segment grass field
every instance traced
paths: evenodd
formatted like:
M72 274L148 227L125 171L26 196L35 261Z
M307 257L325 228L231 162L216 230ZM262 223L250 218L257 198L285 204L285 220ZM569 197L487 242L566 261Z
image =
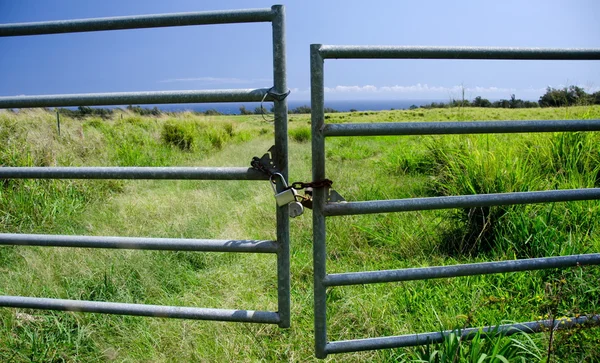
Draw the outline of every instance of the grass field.
M334 181L334 188L349 201L447 195L593 187L600 187L600 133L549 133L448 136L332 138L326 142L327 177ZM312 320L312 213L308 211L291 222L292 328L284 330L274 326L0 308L0 361L215 361L313 361ZM275 239L275 219L273 195L268 182L23 180L0 181L0 228L2 232L206 238ZM346 272L600 252L600 202L592 201L328 218L328 272ZM13 295L207 307L276 310L276 260L272 255L21 247L0 247L0 295ZM328 290L328 323L330 340L402 334L600 313L600 267L565 269L335 288ZM154 118L115 114L112 119L61 119L61 136L57 135L55 115L41 110L23 110L17 114L0 111L0 166L245 166L273 144L272 125L255 116L196 116L189 113ZM600 327L523 336L476 340L474 344L452 341L425 349L399 349L329 356L328 361L413 361L432 356L431 351L456 352L444 361L478 361L478 349L509 348L526 361L546 361L549 351L553 361L600 361ZM600 119L599 105L566 108L520 109L485 109L469 108L327 114L327 122L567 119ZM311 180L310 115L290 115L290 182Z

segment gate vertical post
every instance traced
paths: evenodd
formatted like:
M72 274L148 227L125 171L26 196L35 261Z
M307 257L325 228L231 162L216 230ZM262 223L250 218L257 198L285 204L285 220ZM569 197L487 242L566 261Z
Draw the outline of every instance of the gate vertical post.
M313 253L314 275L314 314L315 346L316 358L323 358L327 356L326 350L327 340L326 315L326 288L323 283L326 275L326 227L324 209L326 198L326 188L314 188L313 193ZM311 121L312 143L312 180L319 180L325 179L325 143L323 131L324 121L324 62L320 52L321 44L312 44L310 48L311 66Z
M278 296L278 312L280 316L280 328L290 328L290 282L289 215L287 206L283 207L277 207L277 240L279 244L279 250L277 256ZM287 93L286 65L285 22L285 8L281 5L275 5L271 7L273 14L272 24L273 44L273 68L274 92L278 94ZM288 110L287 99L274 99L275 137L275 163L279 172L288 180L288 133L287 116ZM282 184L277 187L282 188Z

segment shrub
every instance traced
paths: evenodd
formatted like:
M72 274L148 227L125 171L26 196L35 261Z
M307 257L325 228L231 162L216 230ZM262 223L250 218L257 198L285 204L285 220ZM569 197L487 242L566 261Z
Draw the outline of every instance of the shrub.
M289 134L292 140L296 141L297 142L306 142L310 140L311 136L311 131L309 127L300 127L293 129L289 130Z
M175 146L183 150L189 150L193 147L194 141L193 133L187 128L180 124L172 122L164 123L161 134L161 138L166 144Z

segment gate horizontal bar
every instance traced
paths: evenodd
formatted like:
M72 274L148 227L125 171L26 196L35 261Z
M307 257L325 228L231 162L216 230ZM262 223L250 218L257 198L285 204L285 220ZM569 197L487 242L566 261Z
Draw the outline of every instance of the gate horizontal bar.
M371 58L384 59L480 59L499 60L503 59L510 60L600 60L600 48L526 48L504 47L473 47L453 46L449 47L427 46L349 46L323 45L318 49L322 58L328 58L367 59Z
M276 324L279 322L279 316L276 312L244 310L201 308L153 305L78 300L74 300L13 296L0 296L0 307L8 307L83 312L110 314L142 316L168 318L241 322Z
M396 135L427 135L450 134L473 134L496 133L554 132L591 131L600 131L600 120L537 120L533 121L488 121L466 122L404 122L380 123L327 124L324 129L324 136L373 136Z
M381 349L396 348L430 344L442 342L446 336L457 332L448 330L443 332L433 332L374 338L341 341L331 342L327 344L325 350L327 354L331 354L340 353ZM505 336L509 336L519 333L537 333L550 330L558 330L574 328L580 326L591 326L600 325L600 315L593 315L559 319L553 320L551 319L547 320L501 325L496 327L469 328L460 330L460 334L463 340L471 340L480 329L483 334L491 335L499 333Z
M68 247L91 248L123 249L158 250L181 251L228 252L269 253L277 253L279 248L275 240L221 240L199 239L159 238L129 237L93 236L56 235L38 234L0 234L0 245L44 246L49 247Z
M579 189L539 191L467 195L436 197L414 198L387 200L365 201L358 202L327 203L324 208L325 216L351 215L425 210L479 207L555 202L590 200L600 199L600 188L586 188Z
M92 106L115 105L144 104L198 103L243 102L260 102L267 93L268 88L261 89L234 89L212 90L172 91L132 92L99 93L19 96L0 97L0 109L5 108L59 107L76 106ZM272 101L271 97L267 96L265 101Z
M140 179L187 180L268 180L268 176L251 168L241 167L0 167L0 179L24 179L28 178L37 179Z
M322 283L327 286L340 286L392 282L421 280L501 273L535 270L593 265L600 265L600 253L587 254L514 260L466 264L401 269L332 274L327 275Z
M0 25L0 37L82 32L131 29L165 27L233 23L266 22L270 22L275 15L271 9L246 9L240 10L198 12L159 14L150 14L146 15L83 19L39 22L4 24Z

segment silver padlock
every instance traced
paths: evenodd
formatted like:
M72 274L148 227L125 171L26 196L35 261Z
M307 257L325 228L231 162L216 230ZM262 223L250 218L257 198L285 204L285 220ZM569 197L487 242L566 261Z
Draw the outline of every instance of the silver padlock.
M296 200L297 191L291 188L278 193L276 189L276 185L273 179L274 176L278 176L281 180L285 188L289 187L288 186L286 181L282 174L278 173L273 173L270 177L270 181L275 195L275 199L278 206L281 207L297 201Z
M299 202L297 201L288 204L289 217L293 218L297 217L303 214L304 209L303 205Z

